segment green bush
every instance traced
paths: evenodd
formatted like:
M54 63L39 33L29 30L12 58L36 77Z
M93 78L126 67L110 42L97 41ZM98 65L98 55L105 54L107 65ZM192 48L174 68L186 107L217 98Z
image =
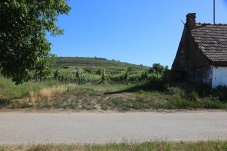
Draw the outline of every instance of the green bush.
M202 108L211 109L227 109L227 104L223 104L222 102L208 101L207 102L203 102L202 106L204 107Z
M195 101L194 102L198 101L199 97L198 92L194 90L190 92L189 92L187 96L187 99L191 101Z
M173 96L173 98L180 99L184 98L185 97L185 93L183 89L181 89L178 87L168 87L167 89L169 93L169 94Z
M218 86L217 88L213 90L212 94L214 97L218 97L220 101L221 100L223 102L227 103L227 86Z

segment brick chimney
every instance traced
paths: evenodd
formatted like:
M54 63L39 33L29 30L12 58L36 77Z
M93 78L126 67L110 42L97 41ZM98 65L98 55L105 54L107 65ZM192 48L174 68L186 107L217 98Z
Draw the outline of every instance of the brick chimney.
M195 28L196 24L196 19L195 21L196 15L196 13L188 13L186 16L186 27L191 30L194 28Z

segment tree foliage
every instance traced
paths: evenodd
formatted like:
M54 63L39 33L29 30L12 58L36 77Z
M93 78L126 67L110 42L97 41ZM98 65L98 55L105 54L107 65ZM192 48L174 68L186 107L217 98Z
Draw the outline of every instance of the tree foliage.
M150 69L149 68L149 73L162 73L166 70L168 70L168 66L165 66L165 67L159 63L154 63Z
M39 71L39 73L47 73L48 69L47 66L52 62L51 59L53 56L50 52L50 45L51 45L45 37L48 32L53 36L63 34L63 30L54 24L57 20L57 16L63 14L68 14L70 10L67 0L6 0L0 2L0 69L2 74L12 79L17 84L22 83L26 81L31 77L31 73Z

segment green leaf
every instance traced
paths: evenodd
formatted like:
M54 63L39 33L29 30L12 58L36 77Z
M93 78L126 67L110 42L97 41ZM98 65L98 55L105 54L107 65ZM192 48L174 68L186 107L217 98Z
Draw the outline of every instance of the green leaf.
M19 1L15 0L0 3L0 42L0 65L1 73L5 76L9 77L17 84L23 83L29 79L33 73L40 73L45 74L49 73L49 67L53 60L53 56L50 52L50 44L45 37L47 31L53 33L53 37L64 33L62 30L54 24L57 20L58 15L64 14L68 14L70 10L70 6L67 4L67 0L41 0L37 1L31 0L23 0Z

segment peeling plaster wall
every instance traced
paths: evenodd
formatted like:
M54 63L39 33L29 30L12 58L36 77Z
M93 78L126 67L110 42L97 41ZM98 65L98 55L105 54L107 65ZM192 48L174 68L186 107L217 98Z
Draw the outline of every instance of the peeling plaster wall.
M220 85L227 86L227 67L213 67L212 74L213 72L212 77L213 75L212 84L212 88L215 88Z

